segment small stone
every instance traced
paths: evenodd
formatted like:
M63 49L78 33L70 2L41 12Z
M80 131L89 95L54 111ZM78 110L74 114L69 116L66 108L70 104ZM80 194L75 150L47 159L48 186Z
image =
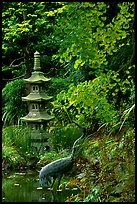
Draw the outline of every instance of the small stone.
M57 191L63 191L61 189L57 189Z
M37 190L41 190L42 188L43 187L38 187Z
M71 190L77 190L79 188L74 188Z
M17 183L15 183L14 186L19 186L19 184Z

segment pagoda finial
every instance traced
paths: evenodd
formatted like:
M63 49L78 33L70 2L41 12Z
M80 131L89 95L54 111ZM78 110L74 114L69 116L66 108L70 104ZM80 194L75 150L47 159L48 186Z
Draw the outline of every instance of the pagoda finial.
M34 71L40 71L41 70L40 63L40 54L37 50L34 54Z

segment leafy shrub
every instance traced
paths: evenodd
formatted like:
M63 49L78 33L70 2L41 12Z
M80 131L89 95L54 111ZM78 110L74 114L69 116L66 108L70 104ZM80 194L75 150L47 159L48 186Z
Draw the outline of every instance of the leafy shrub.
M54 78L54 76L51 80L51 81L48 86L47 89L47 90L49 93L50 95L52 92L54 98L55 97L56 97L57 94L63 90L67 90L70 83L70 79L68 78L60 78L62 77Z
M68 92L63 91L58 94L57 97L57 101L55 104L55 108L54 112L56 113L56 110L59 116L61 116L61 111L59 110L62 105L64 105L66 110L68 110L69 113L72 118L77 118L78 122L82 124L90 127L94 123L94 119L98 120L99 118L100 122L100 123L107 122L111 122L117 119L116 117L117 113L112 104L109 103L107 97L107 89L109 85L109 78L103 77L105 76L101 76L91 81L86 81L75 86L72 83L70 86ZM63 112L62 110L62 114L64 114Z
M17 149L19 153L23 155L24 153L30 149L30 143L29 145L30 139L29 141L29 136L28 131L30 130L26 127L27 128L20 126L10 126L3 128L2 133L2 142L5 146L7 143L11 146L15 146L13 147Z
M84 178L77 180L77 185L79 185L81 192L75 196L72 196L70 201L76 201L81 202L79 201L87 202L85 201L98 202L134 202L135 198L135 142L134 133L134 129L128 128L125 133L123 132L120 140L116 142L116 137L109 134L105 130L104 134L98 133L92 137L88 137L83 144L84 154L87 158L87 162L81 164L81 171L84 172L85 176Z
M7 145L8 144L3 144L2 147L2 154L3 166L4 168L7 163L8 165L8 167L11 168L15 169L17 166L23 162L24 162L24 159L23 158L13 146L9 146L9 144Z
M36 163L39 156L36 152L32 150L34 149L30 146L29 129L28 127L17 126L13 125L15 126L9 126L2 129L2 153L3 165L7 165L7 163L9 167L15 168L21 166L27 165L30 166L33 161ZM33 166L34 168L34 165Z
M113 71L110 71L106 74L100 74L100 76L92 80L87 81L79 83L76 87L74 84L70 84L68 91L61 91L57 96L57 100L53 104L54 106L53 111L58 121L62 121L67 124L69 120L69 117L75 120L77 118L78 123L82 124L88 127L92 127L92 130L96 129L104 123L108 123L112 125L116 124L120 118L122 113L126 108L130 108L134 101L135 96L135 92L133 80L129 79L121 80L119 74ZM124 97L125 92L130 88L130 92L127 98ZM120 107L117 108L117 103L120 102ZM121 92L121 97L119 96L119 92ZM95 124L97 126L94 128Z
M69 150L70 153L71 151L71 149L73 144L76 139L80 137L81 133L81 132L78 128L73 125L68 125L66 126L61 127L56 127L52 130L50 139L48 140L50 141L52 145L54 150L56 151L60 151L65 149Z
M10 125L14 123L15 122L17 124L18 119L25 114L26 110L26 106L25 105L22 101L22 99L21 97L25 95L25 89L26 91L25 84L25 83L23 79L17 79L17 80L7 83L5 87L3 88L2 93L3 102L2 106L3 110L3 114L2 119L5 125Z

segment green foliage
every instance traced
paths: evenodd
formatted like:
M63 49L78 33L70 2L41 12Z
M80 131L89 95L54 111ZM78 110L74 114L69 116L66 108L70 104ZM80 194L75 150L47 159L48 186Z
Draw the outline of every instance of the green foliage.
M36 50L40 51L42 71L53 77L51 83L47 89L48 95L53 95L54 99L52 111L55 116L55 120L51 122L52 127L50 128L51 134L50 140L53 152L46 153L40 157L40 165L44 164L69 154L73 143L80 135L80 131L72 125L68 125L72 119L88 128L92 133L103 126L105 130L104 133L97 131L97 134L90 135L82 145L84 153L88 159L88 163L81 163L81 171L85 173L84 177L78 180L78 185L82 193L75 196L71 196L69 201L98 202L130 202L134 201L134 184L135 142L134 138L135 106L135 67L134 62L135 56L134 49L135 41L134 2L44 2L3 2L2 14L3 20L2 25L3 72L9 72L16 76L23 74L27 65L21 66L20 70L9 68L9 65L13 60L24 56L26 48L29 52L30 64L32 64L31 58ZM20 117L25 115L26 110L25 105L21 100L21 96L25 96L25 83L21 80L17 80L7 84L2 90L3 104L3 122L7 125L15 123L16 124ZM23 136L23 130L19 128L8 128L3 130L3 152L4 158L8 158L8 161L17 164L17 160L21 159L23 154L29 159L34 153L27 149L27 145Z
M28 138L25 136L28 135L24 133L26 133L26 128L22 128L17 126L8 126L10 127L3 128L2 131L2 158L4 162L3 162L4 164L2 165L5 165L5 161L9 166L10 168L14 168L14 169L18 167L18 165L21 165L25 163L24 156L24 152L25 154L27 149L28 151Z
M53 111L59 121L59 117L67 124L69 120L69 115L73 119L77 118L77 120L80 124L84 124L85 126L90 127L97 123L98 126L104 123L108 123L112 125L117 123L122 113L127 107L130 108L132 103L134 105L135 92L134 83L131 78L126 78L125 80L121 80L118 72L110 71L106 74L100 73L100 76L91 81L91 80L80 83L76 86L73 84L70 85L68 91L61 91L57 96L57 101L53 103L54 107ZM119 97L119 92L121 95L121 100ZM127 91L129 92L127 97ZM130 72L129 73L130 76Z
M13 146L10 146L6 144L2 144L2 156L3 162L4 160L3 164L3 168L5 166L4 162L6 162L6 164L7 162L10 168L14 168L14 169L20 164L24 162L24 159L23 158L17 151Z
M56 35L60 35L63 30L63 41L60 37L60 48L57 54L53 56L53 59L59 58L61 63L75 59L74 68L83 67L86 65L91 68L97 73L97 68L103 68L108 63L107 60L108 55L111 55L119 50L119 48L127 44L121 41L126 38L127 39L131 36L130 25L133 20L134 16L133 12L134 10L134 2L126 2L118 3L119 10L120 10L118 14L112 19L112 22L106 23L108 17L106 14L109 5L104 2L93 3L87 2L76 2L75 4L69 3L65 8L63 12L58 18L57 24L54 31Z
M49 92L49 94L52 92L55 99L57 97L55 96L63 90L67 90L70 83L70 79L68 78L64 78L60 77L56 78L53 77L51 80L51 81L47 88L47 92Z
M132 35L134 31L132 26L134 19L134 2L120 2L116 4L116 11L113 16L109 10L114 5L110 2L77 2L74 4L70 2L57 2L53 3L45 2L29 2L25 3L21 2L16 3L12 2L8 3L3 1L3 8L2 12L3 18L3 52L4 58L8 58L9 54L14 59L14 53L20 52L22 57L24 53L24 48L26 45L31 57L36 50L41 51L41 54L46 54L49 58L53 57L53 65L50 60L51 66L58 67L57 75L63 71L59 63L63 63L64 72L68 72L68 66L72 65L71 71L78 68L87 69L87 77L100 74L100 70L109 70L109 66L113 59L112 54L119 62L119 51L121 55L120 62L125 63L131 56L132 45L134 41ZM129 56L126 51L123 55L123 48L129 50L130 54ZM114 68L119 70L119 66ZM82 77L79 74L79 79Z
M12 2L6 3L8 2L3 2L2 13L3 20L2 23L3 26L2 31L3 33L2 38L3 42L2 45L3 53L3 57L6 56L6 58L9 54L13 59L15 59L14 57L18 55L18 52L20 52L20 55L23 56L25 52L26 46L29 53L31 57L36 50L40 51L41 49L41 54L45 54L50 55L56 47L55 42L53 44L53 41L51 37L51 34L53 26L54 18L48 17L46 16L47 11L55 9L61 7L62 3L56 3L52 4L49 2ZM4 62L6 63L5 59ZM41 35L38 34L41 33Z
M9 82L3 89L2 91L3 105L3 114L2 119L5 125L8 124L13 124L15 122L17 125L17 120L22 116L23 116L26 111L25 105L22 101L21 97L25 95L25 83L23 79L17 79L17 80Z
M63 102L64 103L67 110L69 110L71 116L73 112L74 119L76 117L79 123L83 124L90 127L92 124L92 120L94 123L94 117L99 118L101 123L110 122L115 118L117 112L116 111L112 105L108 103L107 96L107 88L109 85L109 78L103 77L105 76L101 76L89 82L86 81L75 86L72 83L67 93L63 91L59 94L57 96L58 104L58 108L56 104L55 105L55 110L57 110L57 107L61 112L61 107Z
M29 150L29 145L30 147L29 140L29 129L27 127L17 126L9 126L4 128L3 127L2 134L2 143L4 144L8 144L17 148L19 153L23 155L23 154Z
M120 140L116 142L116 135L110 137L110 136L106 131L102 134L101 132L96 134L94 138L92 137L88 137L83 144L84 148L84 153L87 157L88 161L86 164L81 165L82 172L85 172L85 177L77 181L77 185L81 188L81 193L77 194L76 196L72 196L70 202L74 201L77 202L83 201L84 202L126 202L134 202L135 198L135 160L134 129L128 129L122 136Z
M38 155L32 150L34 149L30 147L30 139L29 134L30 136L30 129L27 127L19 126L11 125L13 126L9 126L2 129L2 151L3 167L5 168L6 165L8 165L8 168L17 169L18 169L25 166L30 165L31 161L32 160L30 159L35 157L35 164L37 161Z
M51 130L51 137L49 138L49 142L50 141L52 145L54 150L58 152L58 151L66 149L71 153L71 149L73 144L76 139L80 137L81 133L81 132L78 128L73 125L66 125L68 126L59 127L55 127L55 128Z

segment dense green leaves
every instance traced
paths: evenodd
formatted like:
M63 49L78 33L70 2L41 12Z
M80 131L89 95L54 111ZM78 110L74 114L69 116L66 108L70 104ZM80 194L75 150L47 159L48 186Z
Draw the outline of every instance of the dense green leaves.
M112 54L118 51L119 47L124 46L121 39L127 38L131 33L131 24L133 21L134 14L133 13L134 3L125 2L117 4L120 10L117 16L114 17L110 23L106 24L106 12L109 6L103 2L96 3L82 2L75 2L75 4L71 3L68 5L66 10L64 10L64 15L59 16L55 32L59 34L63 29L63 33L64 37L62 41L60 38L61 47L60 45L59 54L55 57L59 57L61 63L65 62L72 59L72 58L76 57L75 61L74 68L78 68L80 66L86 65L93 69L94 68L100 68L107 64L107 56Z
M54 66L58 66L59 62L66 66L66 69L72 66L71 71L73 67L78 68L82 67L84 69L88 67L88 76L99 75L98 69L109 69L108 60L113 60L109 57L120 51L123 52L120 48L127 46L127 42L130 48L133 29L132 25L134 18L134 2L125 2L119 3L116 5L118 12L113 16L111 21L109 21L110 17L107 12L112 7L111 3L100 2L98 3L84 2L66 3L68 2L60 3L58 2L54 3L38 2L18 3L13 2L8 5L5 1L3 4L3 45L3 53L7 54L12 51L13 52L16 48L16 53L23 49L26 45L32 57L35 50L47 53L46 48L48 49L48 55L52 56L53 60Z
M36 50L41 51L42 55L44 50L44 53L47 47L48 50L44 54L46 54L50 55L50 51L52 54L52 52L55 48L51 48L51 44L53 44L52 39L50 36L52 31L53 24L54 18L50 19L47 17L46 12L50 10L51 7L52 9L52 3L48 2L29 2L25 3L21 2L14 2L6 3L8 2L3 2L2 15L3 19L2 24L2 36L3 44L2 42L3 55L3 59L5 55L6 56L10 55L10 60L9 64L4 60L3 64L9 65L15 58L16 55L18 58L18 54L19 52L22 57L25 53L26 48L28 53L29 51L29 57L33 55ZM53 8L59 8L61 3L59 3L55 3ZM42 50L40 45L38 44L42 42ZM46 41L43 40L46 39Z
M116 123L119 119L119 114L121 114L121 111L124 110L125 105L124 104L124 99L123 102L123 106L121 103L121 109L119 113L117 110L117 101L120 100L118 94L121 90L121 94L125 94L124 91L128 85L132 91L133 81L130 82L128 79L122 82L119 77L119 74L111 71L106 74L102 74L98 77L91 81L80 83L76 86L75 87L72 83L70 86L68 90L68 92L62 91L57 95L58 107L56 102L55 104L55 108L56 112L58 110L61 115L61 107L63 104L65 108L68 112L72 118L77 118L78 122L90 127L95 123L94 118L98 119L96 121L98 124L107 123L109 122L112 125ZM132 102L133 105L134 101L132 98L129 102L128 106L129 108ZM134 94L135 93L131 93L131 95L133 96ZM62 113L64 116L64 109Z
M3 103L3 115L2 119L4 124L11 124L15 123L16 124L20 118L21 117L23 116L26 111L26 107L24 103L23 104L22 99L21 97L25 95L25 83L23 79L20 79L13 81L9 83L4 87L2 91Z
M81 172L84 172L84 177L80 179L75 178L73 182L78 185L81 190L81 194L68 198L68 201L77 201L113 202L134 201L134 160L135 156L134 145L135 99L135 2L15 2L3 2L2 15L2 33L3 65L2 70L4 74L4 79L8 79L25 74L26 70L32 71L33 65L33 54L37 49L41 55L41 66L42 70L47 76L52 78L51 83L46 87L46 91L53 96L54 100L50 109L55 115L55 119L51 121L49 130L52 134L50 141L53 147L53 150L62 151L62 147L70 151L71 145L77 135L74 128L69 123L74 120L88 128L89 136L81 146L84 150L83 155L90 160L86 163L79 164ZM3 85L2 98L3 96L3 121L7 125L17 123L26 110L21 101L21 96L25 96L25 83L21 80L15 80ZM9 151L18 159L15 148L6 148L4 143L4 156ZM10 66L16 64L20 58L24 60L22 66ZM56 154L50 152L49 157L56 157ZM44 156L41 161L43 162L48 157ZM98 159L99 165L94 163ZM6 136L8 142L8 136Z

